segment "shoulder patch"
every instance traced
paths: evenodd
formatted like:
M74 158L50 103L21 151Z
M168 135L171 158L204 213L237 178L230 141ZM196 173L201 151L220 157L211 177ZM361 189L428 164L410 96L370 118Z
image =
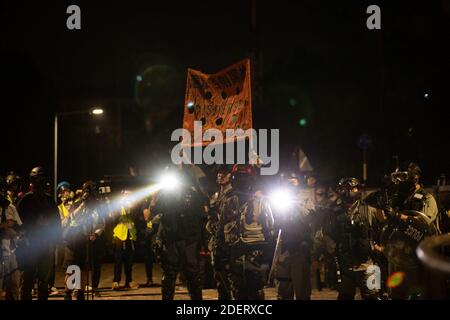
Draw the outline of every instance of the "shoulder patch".
M413 197L420 200L423 199L424 195L420 193L415 193Z

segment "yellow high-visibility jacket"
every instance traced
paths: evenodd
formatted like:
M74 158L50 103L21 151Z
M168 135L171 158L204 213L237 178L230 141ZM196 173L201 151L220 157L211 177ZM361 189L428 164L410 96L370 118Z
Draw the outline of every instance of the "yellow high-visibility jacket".
M120 218L118 223L115 227L113 231L113 234L114 238L124 241L127 240L128 236L128 231L131 240L134 241L137 239L136 230L136 228L133 220L131 216L123 206L121 209L121 213Z

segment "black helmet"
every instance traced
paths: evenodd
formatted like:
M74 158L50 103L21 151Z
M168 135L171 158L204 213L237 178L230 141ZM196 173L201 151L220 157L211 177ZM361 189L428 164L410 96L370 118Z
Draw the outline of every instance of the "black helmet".
M411 180L412 180L416 183L418 183L420 176L421 178L422 173L421 169L418 164L417 164L413 162L409 163L407 170Z
M92 192L96 191L96 188L97 186L95 182L91 180L84 182L82 186L83 191L87 191Z
M256 174L255 170L252 165L239 164L235 164L232 169L231 172L233 179L238 178L245 177L249 177L254 178Z
M85 182L84 182L82 186L82 199L86 200L90 198L95 198L97 195L97 185L94 181L90 180Z
M359 179L352 177L346 177L348 178L343 178L339 181L337 189L338 194L345 200L348 201L354 201L359 198L360 198L361 194L360 190L362 186L359 180Z
M29 176L31 181L32 180L33 180L40 177L45 177L45 172L43 168L41 167L36 167L32 169Z
M232 185L235 190L243 192L247 192L251 190L255 181L256 175L255 168L251 165L235 164L231 170L232 180Z
M20 182L21 178L13 172L10 172L6 177L6 184L9 186L17 184Z
M348 190L357 187L361 187L361 185L359 179L352 177L346 177L348 178L343 178L339 181L338 185L338 189L340 190L343 189Z
M60 182L57 186L57 189L58 191L66 189L67 190L72 190L72 188L69 182L65 181Z
M46 192L48 191L47 178L45 175L45 170L41 167L36 167L31 170L29 177L34 191L39 192Z

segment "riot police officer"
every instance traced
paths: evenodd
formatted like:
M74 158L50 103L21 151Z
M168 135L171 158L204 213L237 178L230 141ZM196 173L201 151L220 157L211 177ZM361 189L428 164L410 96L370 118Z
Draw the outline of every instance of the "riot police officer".
M73 193L70 184L64 181L57 184L57 200L60 217L63 230L63 239L69 227L70 227L71 215L75 208L73 201ZM62 265L65 270L73 261L73 253L69 247L66 244L63 249L63 261Z
M155 207L151 210L153 214L161 214L160 224L158 234L160 239L161 251L161 259L163 271L162 284L162 296L163 300L173 300L175 292L176 279L179 272L183 272L185 277L189 294L192 300L202 300L202 291L200 278L199 265L200 243L202 236L202 220L204 217L203 200L193 183L190 175L181 170L176 172L178 188L162 190L158 197Z
M218 172L216 181L220 188L220 190L212 195L210 199L210 203L208 213L208 220L206 228L210 235L208 246L210 252L214 275L217 287L219 300L230 300L232 296L230 289L229 279L230 263L230 253L221 234L223 234L223 221L222 213L226 205L226 199L228 199L232 193L231 178L231 174L225 167L221 167Z
M329 215L323 232L332 238L336 244L336 254L335 258L337 275L338 300L352 300L355 298L356 288L359 287L363 299L377 298L377 289L367 287L367 268L372 265L371 256L372 249L370 238L370 229L375 209L362 203L361 198L361 185L358 179L354 178L344 178L339 181L337 189L339 196L333 209L333 213Z
M393 274L397 272L401 272L403 276L403 281L398 285L392 287L390 294L391 298L396 299L406 299L420 296L422 286L420 282L420 264L415 253L418 245L425 237L438 233L438 229L434 223L438 213L436 202L433 196L424 190L420 183L421 169L416 163L410 163L404 165L390 175L390 184L387 191L388 197L387 204L384 209L387 216L386 224L382 231L381 238L382 248L388 263L388 273Z
M229 199L227 207L222 214L224 221L223 235L225 243L230 246L231 268L231 289L237 300L263 300L265 295L263 289L267 279L271 253L269 249L274 237L274 222L272 212L268 203L260 191L255 189L256 177L255 169L249 165L237 165L232 168L232 179L233 197Z
M21 189L21 185L22 179L17 175L13 172L10 172L6 177L6 183L8 187L7 196L8 200L14 205L18 205L17 204L20 199L24 194Z
M32 300L32 290L36 279L38 283L38 300L48 300L48 286L54 265L54 253L56 244L61 240L62 232L58 209L47 189L47 178L42 167L35 167L30 174L30 180L32 187L32 191L28 192L19 202L18 207L19 214L23 223L24 240L18 249L21 257L20 264L23 271L23 281L21 291L21 300Z
M422 186L420 183L422 172L419 166L415 163L412 162L407 165L406 170L397 171L397 172L393 174L393 178L397 180L396 197L393 205L399 210L415 210L424 213L433 223L436 219L438 214L438 210L436 201L432 194L428 193Z
M280 250L274 260L276 273L276 277L278 281L278 298L291 300L295 297L296 300L309 300L311 295L311 251L312 247L311 222L312 215L302 197L295 180L292 176L286 181L282 181L283 188L279 191L285 193L279 198L274 198L272 207L277 218L277 223L280 227Z
M5 300L19 300L20 294L20 273L15 253L16 244L19 237L19 229L22 224L21 220L15 207L7 198L7 184L0 176L0 290L2 290L6 293Z
M93 270L92 281L92 287L96 292L100 278L101 262L104 244L103 235L105 226L104 219L104 215L97 199L97 187L95 183L91 181L87 181L83 185L82 201L78 207L70 214L70 222L68 235L65 240L68 246L73 253L73 262L80 267L82 271L81 282L81 289L77 291L77 300L85 300L84 291L87 285L87 272ZM71 298L70 292L66 291L65 299L70 300Z
M121 204L120 211L114 219L115 221L115 226L113 230L114 257L115 261L114 266L114 276L112 289L117 291L120 287L119 284L121 279L122 269L122 265L124 266L125 276L125 288L130 289L138 289L138 284L132 281L132 275L133 263L137 233L136 221L139 213L135 203L132 199L129 191L125 190L122 193L123 198Z

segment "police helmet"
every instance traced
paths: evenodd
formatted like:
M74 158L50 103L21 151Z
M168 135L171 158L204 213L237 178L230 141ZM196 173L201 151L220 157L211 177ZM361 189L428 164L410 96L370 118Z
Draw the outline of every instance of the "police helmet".
M66 181L64 181L60 182L57 186L57 190L60 191L60 189L66 189L70 190L72 189L70 183Z
M21 178L13 172L10 172L6 177L6 184L9 186L11 186L19 183Z
M82 184L82 188L83 192L88 192L92 194L96 192L97 190L97 185L94 181L90 180L87 181Z
M231 170L232 184L233 188L239 191L249 191L253 186L254 181L256 177L256 173L254 167L251 165L239 164L235 164Z
M359 179L352 177L347 177L341 179L338 184L337 191L340 196L346 200L355 200L355 199L360 197L361 193L360 189L361 189L362 186L359 180Z
M45 177L45 172L43 168L41 167L36 167L32 169L29 176L30 178L30 180L32 180L36 179L40 177Z

